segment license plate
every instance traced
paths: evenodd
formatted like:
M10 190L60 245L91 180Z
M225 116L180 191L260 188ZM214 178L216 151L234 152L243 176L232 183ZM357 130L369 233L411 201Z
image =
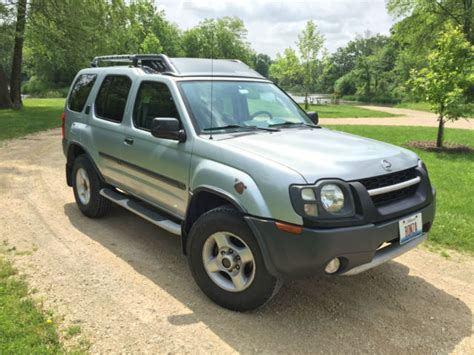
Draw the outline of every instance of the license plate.
M399 221L400 243L401 245L421 235L422 233L422 214L418 212L418 214L408 217Z

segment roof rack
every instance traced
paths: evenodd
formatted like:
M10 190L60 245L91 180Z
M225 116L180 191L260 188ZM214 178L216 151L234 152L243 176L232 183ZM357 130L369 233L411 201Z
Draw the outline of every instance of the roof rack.
M156 72L173 74L178 73L174 67L167 56L163 54L132 54L130 55L115 55L101 56L95 57L91 63L91 67L98 67L101 62L116 63L131 63L135 67L145 67L152 70Z

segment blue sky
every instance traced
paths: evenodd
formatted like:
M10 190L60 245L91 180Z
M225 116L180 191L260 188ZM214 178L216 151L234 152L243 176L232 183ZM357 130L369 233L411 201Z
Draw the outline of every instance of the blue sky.
M274 56L289 46L294 46L298 34L303 28L307 20L313 19L326 38L326 48L331 52L344 45L358 34L363 34L368 31L373 34L377 33L388 34L391 26L396 21L386 12L384 0L301 0L292 1L246 0L222 0L218 1L184 0L155 0L157 8L165 10L168 19L177 24L183 29L190 28L206 18L213 18L225 16L237 16L244 20L248 33L248 40L255 50Z

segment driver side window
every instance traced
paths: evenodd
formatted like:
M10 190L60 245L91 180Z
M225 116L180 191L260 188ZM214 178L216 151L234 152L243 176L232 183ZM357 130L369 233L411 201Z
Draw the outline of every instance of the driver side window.
M133 114L133 125L137 128L149 131L151 128L151 124L154 118L159 117L175 118L179 119L179 115L177 109L170 91L166 84L158 82L142 82L139 88L135 102Z

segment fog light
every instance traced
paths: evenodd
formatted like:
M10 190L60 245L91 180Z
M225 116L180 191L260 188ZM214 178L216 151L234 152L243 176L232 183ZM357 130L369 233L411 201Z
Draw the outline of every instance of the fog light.
M333 274L337 272L338 271L341 264L339 258L334 258L326 265L325 272L328 274Z

